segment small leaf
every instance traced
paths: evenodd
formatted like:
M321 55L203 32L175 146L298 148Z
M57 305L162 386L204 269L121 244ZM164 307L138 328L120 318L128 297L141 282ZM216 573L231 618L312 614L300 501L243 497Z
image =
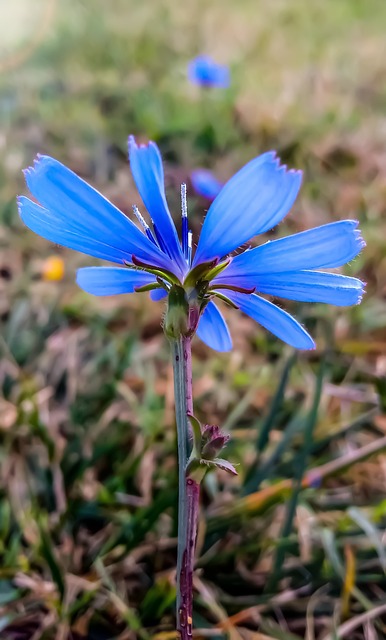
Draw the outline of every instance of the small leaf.
M233 465L228 461L224 459L219 458L215 458L212 462L215 466L233 475L238 475L238 473Z

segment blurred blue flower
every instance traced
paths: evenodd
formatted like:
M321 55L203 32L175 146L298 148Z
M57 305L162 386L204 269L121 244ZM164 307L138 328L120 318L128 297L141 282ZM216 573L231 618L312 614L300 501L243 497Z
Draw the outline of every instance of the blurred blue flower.
M88 267L77 270L77 283L86 291L95 295L112 295L152 289L151 295L154 300L165 297L173 284L185 286L189 296L195 295L200 310L197 334L209 346L219 351L231 350L232 344L227 324L214 301L220 299L238 308L288 344L300 349L312 349L315 345L309 334L293 317L255 292L299 301L328 303L339 306L359 304L363 294L364 283L355 278L319 270L340 267L355 257L365 244L357 228L358 222L350 220L338 221L269 242L231 257L232 252L256 235L273 228L287 215L298 194L301 183L301 172L282 167L274 152L268 152L252 160L226 183L208 210L193 258L192 234L188 226L186 199L182 197L182 227L180 240L166 201L162 160L156 144L139 145L129 137L129 154L133 178L151 219L146 222L135 206L134 213L141 224L142 230L96 190L59 162L48 156L38 156L34 166L25 171L27 185L37 203L24 196L18 198L19 210L22 220L34 232L53 242L120 265L116 267Z
M206 169L196 169L191 172L190 176L193 187L197 194L202 196L210 201L214 200L219 193L223 185L217 179L212 172Z
M191 60L188 66L188 78L193 83L205 87L210 87L227 88L230 84L230 77L229 68L225 65L221 65L217 63L209 56L202 55Z

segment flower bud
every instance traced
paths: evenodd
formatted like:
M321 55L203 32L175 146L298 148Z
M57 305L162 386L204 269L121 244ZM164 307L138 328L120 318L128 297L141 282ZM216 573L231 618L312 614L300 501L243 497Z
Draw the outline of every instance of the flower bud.
M202 435L202 449L201 451L202 457L208 460L213 460L225 446L229 440L230 436L223 433L218 425L205 425Z

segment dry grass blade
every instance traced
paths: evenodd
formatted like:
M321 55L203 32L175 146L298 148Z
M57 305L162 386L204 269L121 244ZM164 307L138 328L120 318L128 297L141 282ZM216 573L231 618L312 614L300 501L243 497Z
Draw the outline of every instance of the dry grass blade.
M329 633L323 636L320 640L333 640L338 637L338 638L342 638L346 637L351 633L361 626L365 624L369 621L380 617L385 614L386 610L386 604L383 604L350 619L337 627L337 628L333 633ZM386 628L384 625L384 633L386 632Z

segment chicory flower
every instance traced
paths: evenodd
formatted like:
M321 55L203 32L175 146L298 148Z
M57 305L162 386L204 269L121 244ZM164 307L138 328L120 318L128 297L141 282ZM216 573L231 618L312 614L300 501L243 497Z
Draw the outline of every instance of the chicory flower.
M188 66L188 79L194 84L204 87L228 88L230 84L230 79L229 68L225 65L217 64L210 56L202 55L191 60Z
M53 242L119 265L114 267L86 267L78 270L77 282L85 291L98 296L150 291L154 301L165 297L180 300L190 319L184 331L195 333L208 345L218 351L231 350L232 342L227 325L216 303L219 299L239 309L289 345L299 349L312 349L315 345L310 335L291 315L258 294L263 294L295 300L346 306L360 303L365 285L358 279L320 270L340 267L355 257L365 244L354 220L338 221L265 243L232 256L233 252L256 235L273 228L287 215L297 197L301 183L302 172L282 167L274 152L267 152L252 160L229 180L212 203L205 218L195 252L193 248L193 234L189 229L186 204L186 187L182 188L181 241L166 202L162 158L156 143L138 145L132 135L129 139L129 155L132 173L140 195L149 214L147 223L135 206L133 211L141 224L141 229L95 189L58 161L48 156L38 156L34 166L25 171L27 186L39 204L22 195L18 200L21 219L34 232Z

